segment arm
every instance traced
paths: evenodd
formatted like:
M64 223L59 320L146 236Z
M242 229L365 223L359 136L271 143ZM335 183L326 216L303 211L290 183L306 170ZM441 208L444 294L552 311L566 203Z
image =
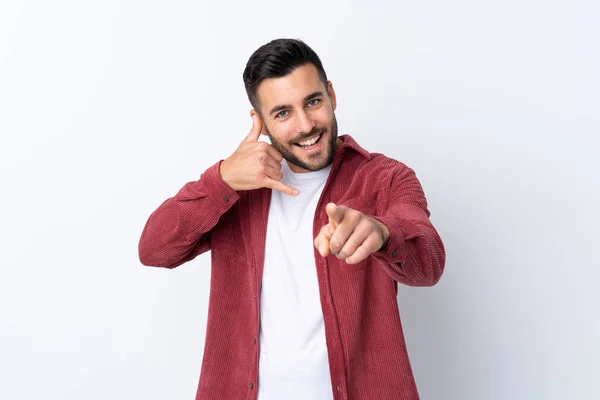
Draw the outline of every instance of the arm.
M149 218L142 233L139 243L139 257L142 264L150 266L173 268L193 259L200 254L210 249L210 232L217 224L221 216L231 208L239 198L239 194L223 181L219 172L221 162L207 169L198 181L188 183L173 197L167 200L154 211Z
M383 216L371 216L385 225L390 235L384 239L384 247L370 255L384 262L385 269L394 280L412 286L432 286L438 282L444 269L445 261L445 251L442 241L429 219L429 213L423 190L413 170L400 164L393 180L387 211Z
M399 163L391 184L389 199L384 215L379 216L363 214L361 211L332 203L327 204L326 209L330 221L322 227L314 242L315 246L323 258L332 254L350 264L356 264L369 257L373 257L383 262L383 267L393 280L412 286L431 286L438 282L444 269L445 252L441 239L429 220L429 213L422 188L413 170Z
M139 257L142 264L169 268L173 268L192 259L211 248L211 231L217 224L220 219L239 199L238 191L243 192L266 187L292 195L298 195L297 190L282 183L281 161L283 156L274 148L265 142L259 142L258 139L263 129L258 113L251 111L253 126L248 135L231 156L207 169L198 181L188 183L174 197L167 200L151 215L143 231L139 244Z

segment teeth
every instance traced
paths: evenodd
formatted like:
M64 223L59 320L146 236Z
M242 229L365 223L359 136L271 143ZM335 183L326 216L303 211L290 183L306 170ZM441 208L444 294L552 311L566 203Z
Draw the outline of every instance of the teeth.
M308 146L312 145L316 143L320 136L320 135L310 140L304 141L298 143L302 146Z

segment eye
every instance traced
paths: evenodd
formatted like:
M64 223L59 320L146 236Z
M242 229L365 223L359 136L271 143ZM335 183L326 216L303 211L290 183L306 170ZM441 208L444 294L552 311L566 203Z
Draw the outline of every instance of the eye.
M308 106L314 106L320 103L321 100L319 99L314 99L308 102Z
M282 118L288 115L288 111L284 110L282 111L280 111L277 115L276 113L276 118Z

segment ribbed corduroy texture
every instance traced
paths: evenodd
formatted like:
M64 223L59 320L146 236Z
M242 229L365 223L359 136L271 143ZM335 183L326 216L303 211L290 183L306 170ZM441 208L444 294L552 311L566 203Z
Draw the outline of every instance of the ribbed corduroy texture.
M349 265L333 256L324 258L314 249L325 327L333 392L336 400L415 400L419 398L407 353L396 300L397 282L413 286L431 286L438 281L444 269L445 253L441 239L431 224L423 191L413 171L401 163L379 154L365 152L348 134L340 137L344 143L336 152L331 173L326 184L314 218L313 237L328 221L324 206L329 202L354 208L385 223L391 233L387 246L356 265ZM150 216L139 242L140 261L146 265L173 268L210 249L212 262L209 306L204 355L196 400L223 400L256 399L257 394L260 293L270 189L235 192L219 177L219 162L207 169L198 181L188 183L174 197L167 200Z

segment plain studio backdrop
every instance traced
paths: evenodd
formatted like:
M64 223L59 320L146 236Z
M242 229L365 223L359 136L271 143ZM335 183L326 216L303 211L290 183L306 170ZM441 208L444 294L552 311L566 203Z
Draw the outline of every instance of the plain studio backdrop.
M252 126L241 75L247 59L261 44L278 37L302 38L318 52L337 91L340 133L351 133L366 149L396 158L415 169L428 197L433 222L447 246L446 272L434 288L399 287L398 302L417 384L423 400L600 399L599 183L600 85L600 7L597 1L441 1L230 2L113 0L95 1L4 1L0 1L0 398L8 400L193 399L197 387L206 327L210 266L208 253L173 271L141 266L136 252L139 236L150 212L187 182L198 178L207 167L231 154Z

